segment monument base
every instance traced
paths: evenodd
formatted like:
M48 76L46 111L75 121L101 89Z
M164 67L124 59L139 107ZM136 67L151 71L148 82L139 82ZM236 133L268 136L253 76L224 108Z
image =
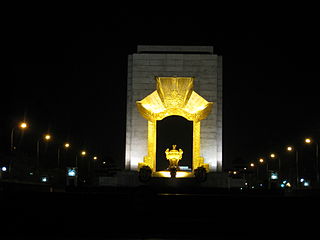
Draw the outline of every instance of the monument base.
M99 177L98 181L98 186L123 187L134 187L145 186L156 187L160 186L165 187L185 187L208 188L223 188L227 189L234 188L245 188L245 179L233 179L227 175L229 173L219 172L209 172L207 176L207 181L199 183L193 176L193 172L179 171L177 173L177 177L172 179L169 171L163 171L152 173L160 177L152 177L149 182L144 183L139 181L138 172L134 171L121 171L111 177Z

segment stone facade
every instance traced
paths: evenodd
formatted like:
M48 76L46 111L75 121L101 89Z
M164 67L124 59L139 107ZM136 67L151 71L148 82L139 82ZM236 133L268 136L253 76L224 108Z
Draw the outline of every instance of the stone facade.
M207 100L214 103L213 109L207 119L201 121L201 155L204 159L205 163L209 163L210 171L222 171L222 57L214 54L212 46L138 46L137 53L128 56L127 104L126 139L126 154L125 165L126 169L137 170L138 163L143 161L143 157L147 155L148 122L141 116L136 107L136 101L141 100L156 89L155 76L162 77L169 77L173 76L182 77L195 77L194 86L194 91Z

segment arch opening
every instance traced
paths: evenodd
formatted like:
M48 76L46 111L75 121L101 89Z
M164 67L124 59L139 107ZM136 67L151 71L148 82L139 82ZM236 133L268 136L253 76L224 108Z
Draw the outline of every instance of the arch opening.
M172 149L172 145L177 145L177 149L181 148L183 150L183 154L182 158L179 163L179 166L183 166L181 170L188 171L192 171L193 145L193 121L190 121L183 117L175 115L172 115L158 121L156 125L157 127L156 134L157 132L156 141L156 171L162 171L168 169L169 163L166 158L165 151L167 148Z

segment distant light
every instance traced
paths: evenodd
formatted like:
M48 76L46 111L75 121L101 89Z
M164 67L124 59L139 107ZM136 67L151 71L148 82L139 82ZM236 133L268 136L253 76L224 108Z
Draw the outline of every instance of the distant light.
M86 151L82 151L81 154L83 156L87 155L86 154Z
M94 156L93 159L96 160L99 158L96 156Z
M247 184L249 183L245 182L245 186L249 185Z
M101 163L106 164L106 162L104 161Z
M271 175L271 179L273 180L277 180L278 178L278 173L276 172L272 172Z
M307 181L305 181L303 185L306 187L309 187L310 185L311 184Z
M287 180L285 180L284 179L283 184L286 184L287 182Z
M305 143L309 144L310 142L311 144L311 138L306 138L305 141Z
M51 139L51 135L50 134L46 134L44 137L44 139L48 141L49 140Z
M304 177L303 179L302 177L300 180L301 183L305 181Z
M280 188L284 188L285 186L286 185L282 183L280 186L282 187Z
M6 170L8 169L4 166L0 169L4 172L8 171Z
M76 169L74 168L68 168L67 170L67 174L69 177L73 177L76 176Z
M20 125L20 128L23 129L27 128L28 126L26 122L22 122Z
M65 148L69 148L70 146L70 144L69 143L65 143L64 146Z
M260 187L263 187L263 184L260 184Z
M270 155L271 158L275 158L277 156L273 153L271 154Z
M254 167L255 166L254 163L250 163L250 167Z
M29 175L32 176L35 174L33 172L29 172Z
M233 174L236 175L237 173L237 171L233 171Z
M43 177L41 177L41 182L47 182L48 180L49 179L45 176Z
M253 189L254 189L254 186L250 187Z
M263 157L262 159L261 157L259 160L260 163L263 163L264 161Z
M293 149L293 147L289 146L287 147L287 151L291 152Z
M290 188L291 186L290 182L288 182L285 184L287 185L285 186Z

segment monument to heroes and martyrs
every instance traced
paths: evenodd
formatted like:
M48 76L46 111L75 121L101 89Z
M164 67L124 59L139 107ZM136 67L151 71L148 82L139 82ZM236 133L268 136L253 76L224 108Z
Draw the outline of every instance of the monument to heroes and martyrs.
M214 54L212 46L153 46L139 45L136 53L128 56L127 103L126 136L126 146L125 165L126 169L137 170L143 166L149 166L154 174L160 170L161 162L167 148L171 148L171 144L180 144L189 135L191 140L189 145L185 145L183 151L190 152L185 161L182 157L181 163L191 161L190 167L192 171L199 167L203 166L209 171L222 171L222 57ZM159 130L174 133L167 139L167 143L160 145ZM167 119L174 123L173 128L165 130L160 124ZM191 131L190 135L181 127L191 125ZM179 116L177 121L174 116Z

